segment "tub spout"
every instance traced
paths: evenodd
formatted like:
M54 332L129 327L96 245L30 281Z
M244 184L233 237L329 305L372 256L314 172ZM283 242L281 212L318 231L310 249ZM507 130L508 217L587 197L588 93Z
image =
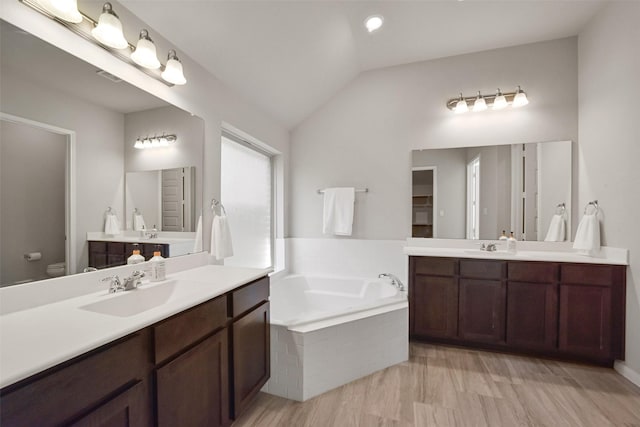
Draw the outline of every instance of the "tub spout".
M405 288L401 280L394 275L390 273L383 273L378 275L379 278L386 278L390 279L391 284L395 287L400 291L405 291Z

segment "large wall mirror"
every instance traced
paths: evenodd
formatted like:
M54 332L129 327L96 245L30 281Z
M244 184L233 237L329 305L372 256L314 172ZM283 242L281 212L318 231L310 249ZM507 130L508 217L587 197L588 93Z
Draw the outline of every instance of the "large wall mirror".
M412 237L495 240L499 238L504 230L508 235L511 231L518 240L553 241L571 240L571 141L550 142L458 148L413 150L412 155Z
M0 19L0 90L2 94L0 129L0 287L81 272L90 265L89 240L122 241L130 245L143 238L145 242L181 242L182 248L176 255L201 250L202 245L195 242L196 226L202 211L204 124L202 120L59 49ZM133 147L137 139L153 141L166 146L142 149ZM116 215L118 228L114 233L105 233L109 213ZM174 135L169 144L154 141L167 135ZM145 223L144 233L134 226Z

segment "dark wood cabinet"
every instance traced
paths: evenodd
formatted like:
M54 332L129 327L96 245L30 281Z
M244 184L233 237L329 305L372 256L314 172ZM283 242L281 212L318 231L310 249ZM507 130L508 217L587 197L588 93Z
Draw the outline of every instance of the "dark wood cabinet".
M541 262L508 262L506 339L508 345L518 348L535 350L552 351L557 348L558 322L558 287L559 273L558 264Z
M410 320L410 334L414 336L427 336L455 338L458 332L458 285L456 279L449 277L441 277L420 275L415 278L414 285L410 287L411 296L410 301L413 314Z
M227 335L226 330L222 330L156 370L157 404L157 423L158 427L191 426L224 426L230 424L229 412L228 352Z
M251 401L270 377L270 358L269 343L270 337L269 314L269 303L265 302L233 323L233 329L234 403L234 417L238 417L247 407Z
M134 249L138 248L147 261L153 256L153 252L159 250L162 256L166 258L170 256L168 244L154 243L141 243L137 244L121 242L88 241L89 259L89 266L100 269L117 266L125 265L128 257L132 254Z
M515 261L411 256L409 264L410 277L409 298L410 322L410 338L416 339L591 362L604 365L612 365L614 359L624 359L625 283L626 266L616 265L584 264L531 261Z
M0 390L0 423L3 427L24 426L114 426L226 426L245 409L270 376L269 278L265 277L198 305L69 361Z
M459 284L459 337L464 340L496 343L504 341L504 295L505 289L502 281L496 280L485 280L461 278Z

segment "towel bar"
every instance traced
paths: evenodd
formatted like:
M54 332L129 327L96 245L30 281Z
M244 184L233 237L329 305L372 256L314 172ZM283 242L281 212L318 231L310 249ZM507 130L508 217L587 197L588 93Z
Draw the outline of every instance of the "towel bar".
M355 189L355 193L356 192L368 193L369 191L368 187L363 189ZM326 191L323 189L318 189L317 192L318 194L322 194Z

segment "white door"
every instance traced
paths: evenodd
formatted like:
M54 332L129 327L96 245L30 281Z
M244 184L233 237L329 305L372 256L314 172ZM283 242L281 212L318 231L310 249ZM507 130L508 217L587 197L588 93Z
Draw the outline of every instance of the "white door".
M183 168L176 168L172 169L166 169L162 171L162 222L161 231L184 231L184 207L183 203L184 197L184 172Z

